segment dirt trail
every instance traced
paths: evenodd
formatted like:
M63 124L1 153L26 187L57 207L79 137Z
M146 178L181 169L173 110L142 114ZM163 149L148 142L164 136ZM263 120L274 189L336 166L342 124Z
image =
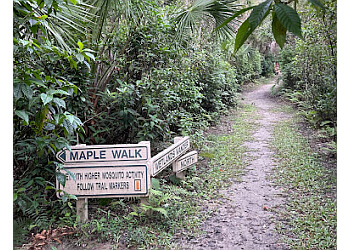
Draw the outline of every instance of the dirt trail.
M245 104L251 104L256 106L259 117L257 129L253 134L254 141L244 143L250 150L247 156L252 160L246 170L246 174L242 178L242 182L235 182L228 188L221 191L227 199L222 200L215 214L204 223L202 230L207 233L200 237L190 240L184 249L249 249L253 250L258 249L287 249L281 241L279 236L274 230L273 215L275 214L269 209L284 202L279 189L268 178L270 172L274 165L273 154L268 144L272 137L272 132L274 123L288 117L288 115L276 111L278 104L270 96L270 90L273 85L273 81L269 84L260 86L252 91L248 92L243 95Z

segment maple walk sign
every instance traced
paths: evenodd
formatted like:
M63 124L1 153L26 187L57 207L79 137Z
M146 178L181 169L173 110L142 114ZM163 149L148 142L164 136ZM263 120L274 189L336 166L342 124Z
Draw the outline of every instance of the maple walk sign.
M197 162L197 152L193 151L184 155L190 148L190 140L188 136L185 137L175 137L174 144L151 158L150 141L142 142L138 144L94 145L88 146L84 144L72 146L71 150L65 149L58 152L55 156L65 165L62 171L66 177L66 181L64 186L56 179L56 185L58 190L62 190L79 198L128 197L148 197L151 186L150 178L155 176L172 164L174 173L182 172L190 166ZM62 195L62 192L57 192L58 196Z
M71 150L65 149L58 152L56 156L58 160L64 163L64 170L61 171L66 175L66 181L64 186L56 179L57 188L75 196L87 198L120 197L147 197L149 193L150 185L149 163L150 157L150 142L142 142L138 144L99 145L88 146L84 145L71 146ZM58 192L58 197L62 194Z

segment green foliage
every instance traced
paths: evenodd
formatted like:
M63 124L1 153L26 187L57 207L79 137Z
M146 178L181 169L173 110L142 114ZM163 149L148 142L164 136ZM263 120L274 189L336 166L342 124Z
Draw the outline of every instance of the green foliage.
M81 42L77 44L77 48L71 47L70 51L64 50L47 29L51 27L45 20L54 12L58 12L63 8L67 7L61 0L59 5L57 1L15 1L14 5L13 74L13 129L14 189L14 218L18 226L22 223L21 218L26 218L26 226L20 230L26 231L33 229L43 230L48 228L53 222L54 217L51 208L58 202L51 198L55 197L55 178L58 165L55 161L55 153L64 147L69 148L76 133L82 133L82 121L70 112L68 104L79 92L79 88L73 83L76 79L84 76L87 72L86 66L92 57L88 49L83 49ZM64 195L65 199L73 197ZM18 238L16 243L20 242L22 238Z
M177 24L177 38L182 38L190 32L193 33L198 28L198 24L201 20L209 17L213 20L211 29L216 28L218 35L223 38L227 38L232 36L234 31L232 26L224 25L225 20L237 12L239 5L235 3L237 1L228 1L206 0L197 0L190 6L186 8L179 13L177 13L175 21ZM219 26L221 29L217 29Z
M162 141L169 141L173 133L196 134L197 129L204 126L209 122L214 121L219 112L236 105L237 91L236 71L234 66L226 61L224 53L215 48L216 43L210 40L201 48L195 48L194 44L183 45L176 43L178 47L174 47L175 31L175 25L169 17L175 11L169 7L163 8L152 6L151 10L145 9L149 13L146 23L141 23L128 32L122 23L120 27L121 32L117 32L110 36L111 54L121 54L114 71L110 75L103 88L96 88L96 95L92 96L97 108L91 112L92 119L87 119L88 136L82 139L86 143L115 143L136 142L141 140ZM125 41L124 46L120 46L120 41Z
M285 88L289 89L293 92L301 94L299 95L292 94L293 101L305 110L304 115L314 126L318 126L325 121L332 121L327 125L336 126L336 116L337 112L336 103L336 98L337 88L336 83L337 79L336 74L336 32L335 1L325 1L325 11L321 13L312 8L305 6L306 11L303 17L308 20L303 26L303 32L305 40L297 39L294 44L288 46L281 52L280 59L282 73Z
M248 82L261 76L262 72L262 62L264 62L262 56L257 49L249 45L245 45L236 55L236 64L235 62L237 69L237 78L240 83Z

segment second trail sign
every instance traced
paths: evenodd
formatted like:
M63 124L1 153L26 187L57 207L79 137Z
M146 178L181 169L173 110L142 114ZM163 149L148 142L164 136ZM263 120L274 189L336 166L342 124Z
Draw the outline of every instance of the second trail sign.
M151 159L152 169L152 176L155 176L163 170L168 166L174 162L186 152L190 147L190 141L188 136L184 137L177 137L174 139L175 143L171 146L158 154Z

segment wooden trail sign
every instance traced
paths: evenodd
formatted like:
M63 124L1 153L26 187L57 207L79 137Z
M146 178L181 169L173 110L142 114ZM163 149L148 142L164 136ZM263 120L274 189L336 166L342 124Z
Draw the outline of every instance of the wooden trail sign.
M113 197L143 197L148 196L150 187L150 142L141 142L137 144L98 145L89 146L83 145L72 146L70 152L67 148L57 153L56 157L64 163L64 170L61 171L66 175L66 182L64 187L56 180L56 188L78 197L92 198ZM59 198L62 192L58 192L57 195Z
M188 136L182 138L178 138L180 137L175 138L175 143L155 156L151 158L151 162L152 176L155 176L168 166L171 164L187 151L190 147L190 141Z
M61 171L67 176L64 188L57 179L56 181L56 188L76 196L78 199L76 204L77 208L77 213L83 222L88 220L88 198L135 197L148 197L151 186L150 177L150 163L151 153L149 141L144 141L137 144L99 145L86 146L85 144L71 147L71 150L65 149L58 152L56 156L58 160L64 163L64 169ZM59 199L63 192L57 192Z
M197 151L191 151L174 162L173 167L173 172L177 173L185 170L197 162L198 162L198 155Z
M70 175L65 170L61 171L66 174L66 182L64 188L57 180L56 182L57 188L75 196L78 198L95 198L126 197L145 197L149 195L150 181L149 166L140 164L141 165L120 165L98 166L87 166L89 167L71 166L65 167L66 170L70 171ZM76 180L73 179L71 175L74 175Z
M149 160L150 156L150 144L141 143L139 144L129 144L107 145L95 145L87 146L84 144L71 147L71 152L67 149L61 150L56 154L56 158L66 165L80 164L108 163L106 162L126 162L145 161Z

